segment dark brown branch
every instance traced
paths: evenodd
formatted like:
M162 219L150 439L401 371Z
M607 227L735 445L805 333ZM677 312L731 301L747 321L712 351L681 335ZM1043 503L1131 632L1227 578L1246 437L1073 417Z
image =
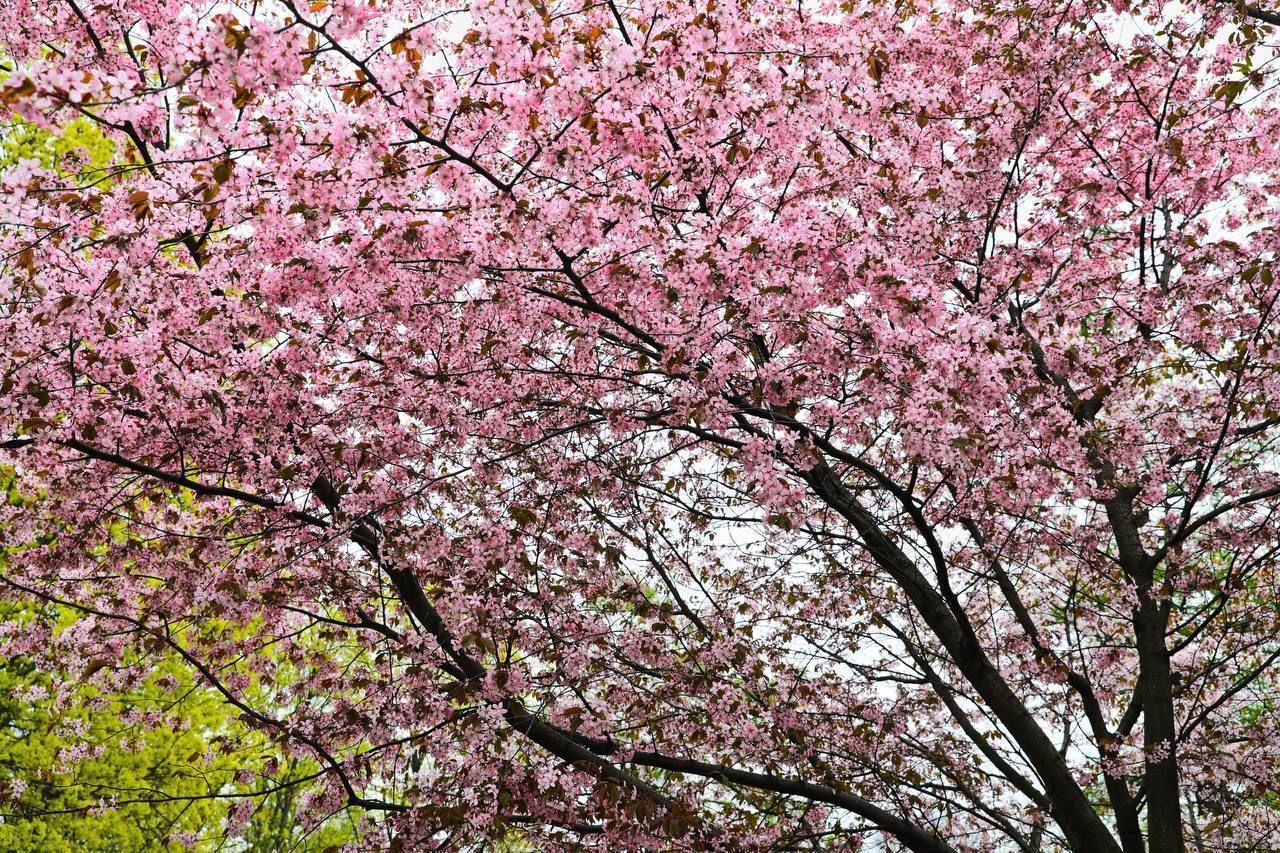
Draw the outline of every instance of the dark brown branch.
M654 752L638 752L631 758L631 763L719 781L833 805L872 821L882 831L892 834L909 849L918 853L955 853L955 849L934 834L891 813L856 795L824 785L743 770L723 765L672 757Z
M965 631L942 596L930 584L911 559L881 530L879 522L858 502L824 461L802 474L815 493L851 523L874 561L895 580L960 670L1023 751L1044 782L1045 792L1053 804L1052 814L1073 849L1096 851L1120 851L1117 843L1083 793L1062 756L969 631Z
M1267 10L1255 5L1246 5L1244 8L1247 16L1268 24L1280 26L1280 13Z

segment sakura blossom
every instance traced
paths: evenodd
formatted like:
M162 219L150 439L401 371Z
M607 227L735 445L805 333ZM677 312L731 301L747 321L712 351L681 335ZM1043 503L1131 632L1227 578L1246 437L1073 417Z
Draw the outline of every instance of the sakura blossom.
M71 628L0 622L4 653L54 661L107 690L143 684L152 652L176 655L250 727L320 766L322 785L298 802L307 827L345 809L362 828L354 849L1078 851L1129 853L1269 849L1280 843L1280 336L1277 6L1078 0L788 0L0 0L0 101L9 119L53 132L88 117L116 147L111 165L74 175L28 159L0 172L0 458L10 497L0 504L0 589L6 600L52 602L84 614ZM254 805L228 800L228 836L247 825ZM69 765L113 744L84 743L59 757Z

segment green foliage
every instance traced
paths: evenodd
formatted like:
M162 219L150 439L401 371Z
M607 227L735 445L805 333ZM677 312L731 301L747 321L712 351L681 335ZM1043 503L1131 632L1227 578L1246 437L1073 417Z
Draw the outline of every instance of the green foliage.
M70 177L95 179L111 165L116 153L115 145L102 132L99 126L89 118L83 117L72 120L56 135L33 125L15 115L10 115L6 124L0 124L0 172L24 160L35 160L43 167L56 170L59 174ZM9 75L0 72L0 83Z
M28 658L12 657L0 662L0 850L22 853L56 853L78 851L160 851L192 849L178 839L195 840L194 849L323 850L353 839L354 826L341 815L306 835L296 825L294 807L307 782L318 768L310 762L283 758L265 736L246 729L216 692L196 684L184 662L174 657L135 662L109 674L122 688L112 692L91 685L88 678L102 662L90 662L83 672L43 670ZM77 615L58 606L7 603L0 615L40 634L72 627ZM248 825L237 832L228 812L245 801ZM280 788L268 796L243 795ZM228 846L227 834L243 836Z
M105 659L60 667L27 656L0 657L0 850L10 853L126 852L181 850L321 851L342 846L356 837L353 819L340 813L309 833L298 827L298 798L316 786L317 763L287 756L263 734L249 729L217 691L197 683L190 668L174 653L126 660L123 668L109 667ZM82 182L104 179L115 156L115 147L90 119L76 119L57 136L14 117L0 128L0 172L28 159ZM80 613L45 601L0 599L0 621L40 637L52 637L73 627ZM15 504L36 500L16 493L11 472L0 468L0 500ZM111 535L128 535L122 523Z
M103 174L114 158L115 146L90 119L82 118L70 122L60 134L54 135L15 117L0 132L0 170L10 167L23 160L35 160L43 167L53 169L64 176L85 178L91 180Z
M111 658L57 663L55 639L85 617L70 606L8 597L14 590L0 585L0 620L7 636L36 638L32 655L0 655L0 850L9 853L150 853L154 851L329 851L355 840L359 832L352 815L340 812L309 832L299 827L299 798L317 788L318 763L286 755L266 734L246 726L220 693L200 683L187 663L172 650L127 653L121 663ZM11 470L0 465L0 502L32 505L41 499L17 492ZM0 571L6 554L25 546L11 543L0 551ZM276 675L291 671L283 662Z

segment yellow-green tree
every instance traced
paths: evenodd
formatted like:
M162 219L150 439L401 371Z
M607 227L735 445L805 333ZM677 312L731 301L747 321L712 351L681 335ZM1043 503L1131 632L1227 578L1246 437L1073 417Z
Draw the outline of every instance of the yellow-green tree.
M5 126L0 136L0 169L6 168L22 160L36 160L42 167L54 169L62 174L92 180L106 176L116 148L90 119L73 120L60 134L52 134L15 117Z
M224 849L228 835L235 840L233 848L256 850L323 850L353 838L354 826L338 817L308 835L295 826L294 804L311 783L317 768L307 762L283 757L267 738L244 727L217 693L196 683L185 663L168 655L134 683L128 664L110 676L121 688L109 692L89 683L86 674L42 667L26 656L7 656L0 661L0 849L17 853L77 853L81 851L147 851ZM9 606L2 618L39 637L71 629L80 615L65 606Z
M299 799L317 787L318 764L284 754L268 736L245 725L219 692L203 684L176 652L161 649L122 664L100 661L78 671L50 663L49 654L0 654L0 850L21 853L196 850L317 851L338 848L358 835L354 822L341 814L306 832L295 820ZM56 136L15 117L0 128L0 171L31 159L80 183L110 180L116 148L90 119L75 120ZM5 637L26 637L44 653L87 615L66 604L34 598L0 603L0 623L6 623ZM0 501L30 502L11 488L11 473L0 466Z

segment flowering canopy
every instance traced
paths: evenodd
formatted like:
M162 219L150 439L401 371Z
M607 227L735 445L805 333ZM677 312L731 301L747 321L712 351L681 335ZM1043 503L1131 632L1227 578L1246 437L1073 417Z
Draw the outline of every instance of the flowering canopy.
M411 850L517 841L542 848L784 849L884 843L894 850L1163 851L1265 843L1280 826L1276 705L1280 582L1275 231L1279 106L1271 90L1271 12L1224 3L966 2L436 0L0 0L7 108L42 128L97 121L121 152L110 167L75 181L33 159L5 171L0 199L0 441L29 501L4 508L6 596L52 599L89 615L44 647L10 623L6 648L84 662L86 679L105 678L130 648L177 652L254 725L326 768L327 790L307 805L315 820L346 806L365 814L368 844ZM281 656L308 679L275 679Z

